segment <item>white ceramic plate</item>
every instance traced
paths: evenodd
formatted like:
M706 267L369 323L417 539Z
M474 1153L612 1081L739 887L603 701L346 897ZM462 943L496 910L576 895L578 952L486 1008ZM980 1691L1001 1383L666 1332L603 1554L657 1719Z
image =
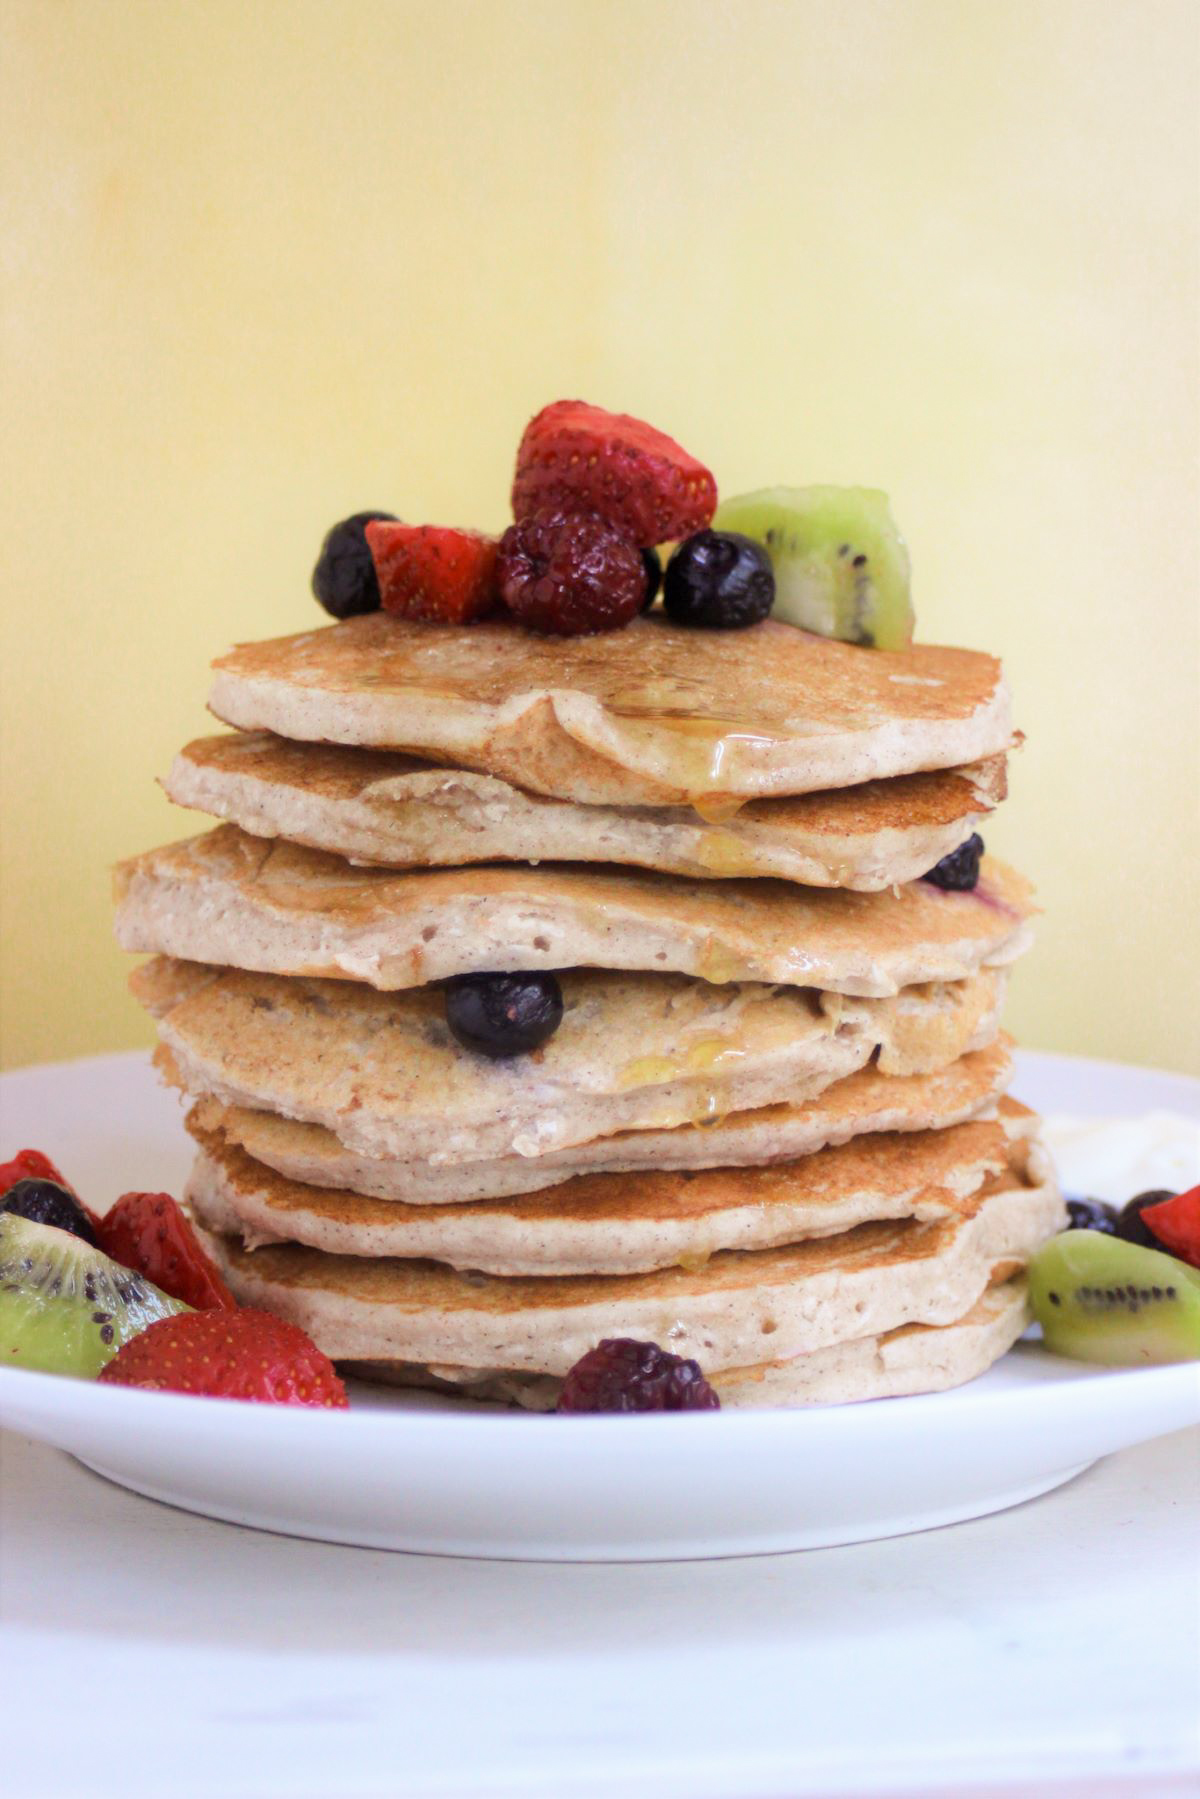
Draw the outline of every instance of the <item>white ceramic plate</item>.
M0 1423L68 1450L103 1475L151 1497L221 1519L295 1535L382 1548L520 1559L663 1559L749 1554L849 1543L925 1529L1003 1509L1058 1486L1105 1454L1200 1420L1200 1367L1107 1372L1066 1363L1025 1342L980 1380L948 1394L802 1411L558 1419L357 1387L350 1415L244 1405L122 1390L0 1368ZM4 1155L25 1144L46 1149L98 1207L128 1188L179 1190L189 1158L175 1099L159 1088L142 1056L118 1056L18 1072L0 1087ZM1133 1116L1158 1111L1200 1120L1200 1081L1078 1059L1023 1055L1015 1091L1039 1109L1082 1117Z

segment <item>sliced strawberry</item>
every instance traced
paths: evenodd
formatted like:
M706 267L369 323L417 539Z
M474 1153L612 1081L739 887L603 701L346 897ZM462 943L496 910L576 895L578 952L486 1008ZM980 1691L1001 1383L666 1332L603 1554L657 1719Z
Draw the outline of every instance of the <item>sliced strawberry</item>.
M64 1188L75 1199L94 1231L98 1233L101 1222L97 1215L85 1204L71 1184L44 1153L35 1149L21 1149L13 1159L0 1165L0 1198L20 1181L27 1179L49 1180Z
M527 425L518 452L512 499L514 516L518 521L547 506L592 511L626 533L637 547L644 548L687 536L709 524L717 503L717 487L711 472L667 435L637 419L576 401L560 401L545 408Z
M188 1219L173 1198L164 1193L125 1193L97 1225L100 1246L113 1260L144 1275L167 1294L199 1310L236 1309L237 1303L211 1259L204 1251Z
M1200 1268L1200 1185L1154 1205L1143 1207L1141 1219L1170 1253L1194 1267Z
M331 1362L299 1327L260 1310L244 1309L234 1312L198 1310L159 1320L131 1339L103 1369L99 1378L108 1384L180 1392L226 1399L344 1409L348 1403L343 1385Z
M496 541L471 530L425 525L414 526L396 522L372 521L366 525L366 535L377 574L382 606L386 611L411 619L459 624L479 618L496 608L497 598L495 577Z

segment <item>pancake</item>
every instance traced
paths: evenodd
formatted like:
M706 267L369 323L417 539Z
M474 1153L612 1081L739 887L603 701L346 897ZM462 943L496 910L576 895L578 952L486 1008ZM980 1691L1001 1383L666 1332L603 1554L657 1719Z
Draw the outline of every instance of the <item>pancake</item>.
M967 839L1006 792L1006 763L1002 755L965 768L924 773L789 799L750 801L723 824L708 823L690 808L585 807L528 793L491 775L463 769L442 769L405 755L286 740L264 732L224 734L194 741L176 756L163 785L173 802L221 817L258 836L287 839L361 863L400 868L515 861L599 862L631 865L699 878L775 877L812 886L874 891L919 878Z
M997 660L977 652L924 645L892 653L823 639L771 619L742 631L718 632L681 628L659 613L643 615L621 631L566 639L529 633L504 622L437 628L377 612L285 638L238 646L217 659L208 704L224 723L296 739L404 751L438 762L481 770L533 791L589 805L661 805L799 794L965 764L1005 752L1013 739L1008 694Z
M557 1033L530 1055L495 1061L462 1049L447 1030L442 992L426 987L388 995L358 984L223 970L159 958L134 972L130 986L159 1020L160 1043L170 1054L162 1069L189 1093L323 1125L352 1150L369 1156L459 1162L509 1155L533 1156L628 1129L665 1129L763 1105L808 1098L876 1056L883 1073L913 1073L944 1066L966 1050L985 1046L995 1036L1004 976L991 969L967 981L909 988L892 999L871 999L754 984L713 985L677 976L569 970L561 978L565 1013Z
M951 1215L929 1221L909 1219L862 1224L847 1232L774 1249L718 1252L701 1268L612 1276L503 1277L455 1271L435 1262L336 1256L290 1244L247 1250L236 1239L203 1233L239 1303L266 1308L302 1326L334 1361L396 1361L560 1376L605 1336L651 1340L698 1360L705 1371L755 1366L765 1358L780 1362L851 1339L881 1334L911 1323L947 1325L963 1317L988 1287L997 1264L1022 1265L1037 1246L1065 1224L1065 1209L1040 1145L1016 1145L1011 1171L987 1181Z
M946 1390L978 1377L1013 1345L1031 1321L1026 1279L1017 1274L991 1284L963 1318L944 1326L906 1325L880 1335L854 1339L784 1361L718 1371L711 1376L723 1408L758 1408L847 1403ZM546 1412L555 1406L562 1383L558 1377L393 1363L342 1363L343 1373L386 1384L438 1390L471 1399L516 1405Z
M684 974L712 982L774 982L881 998L918 983L964 979L985 966L1007 965L1029 945L1030 888L1021 877L993 858L985 858L973 892L948 892L922 880L883 894L807 889L776 881L723 882L714 887L675 877L591 867L493 867L405 872L350 867L342 858L290 843L265 841L228 824L122 863L116 871L117 937L123 948L271 973L362 981L389 992L469 973L587 966Z
M956 1210L985 1180L1007 1168L1010 1139L1028 1135L1036 1121L1028 1109L1006 1100L997 1119L964 1124L941 1131L868 1135L797 1161L764 1168L581 1176L533 1195L450 1206L419 1206L289 1182L191 1119L188 1124L200 1148L185 1195L196 1218L210 1231L240 1239L251 1249L268 1242L295 1242L333 1254L373 1257L431 1258L455 1268L505 1275L624 1274L672 1266L701 1267L716 1251L767 1249L813 1237L830 1236L877 1219L942 1217Z
M939 1130L968 1121L992 1106L1012 1074L1011 1043L1003 1034L988 1047L962 1056L942 1069L920 1075L884 1075L872 1064L832 1084L812 1100L731 1114L707 1126L681 1126L671 1130L623 1133L532 1158L513 1155L498 1160L438 1165L419 1160L375 1160L351 1152L329 1130L267 1112L224 1106L210 1097L196 1101L188 1121L291 1181L420 1206L460 1203L532 1192L588 1172L757 1167L794 1160L869 1132Z

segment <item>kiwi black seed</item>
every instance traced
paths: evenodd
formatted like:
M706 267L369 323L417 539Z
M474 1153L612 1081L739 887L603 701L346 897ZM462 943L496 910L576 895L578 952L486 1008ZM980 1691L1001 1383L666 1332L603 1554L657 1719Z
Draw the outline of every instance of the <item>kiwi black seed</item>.
M1030 1296L1048 1349L1076 1359L1118 1365L1173 1362L1200 1359L1200 1273L1163 1251L1150 1249L1097 1230L1068 1230L1044 1245L1030 1266Z

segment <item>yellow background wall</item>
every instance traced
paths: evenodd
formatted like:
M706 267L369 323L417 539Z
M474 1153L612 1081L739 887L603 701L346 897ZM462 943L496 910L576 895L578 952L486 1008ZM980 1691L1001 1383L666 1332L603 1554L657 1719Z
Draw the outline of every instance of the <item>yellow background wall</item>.
M308 572L326 524L367 505L419 519L501 525L517 434L540 403L573 394L650 417L712 463L726 492L779 480L861 481L887 487L912 549L921 635L1003 652L1029 742L1013 768L1013 798L988 838L1037 877L1046 911L1038 950L1016 978L1011 1019L1030 1044L1200 1068L1196 284L1196 5L1183 0L351 0L3 0L4 221L2 840L3 1056L11 1064L148 1041L109 935L107 865L199 823L170 809L152 782L184 738L203 730L207 658L229 642L317 623Z

